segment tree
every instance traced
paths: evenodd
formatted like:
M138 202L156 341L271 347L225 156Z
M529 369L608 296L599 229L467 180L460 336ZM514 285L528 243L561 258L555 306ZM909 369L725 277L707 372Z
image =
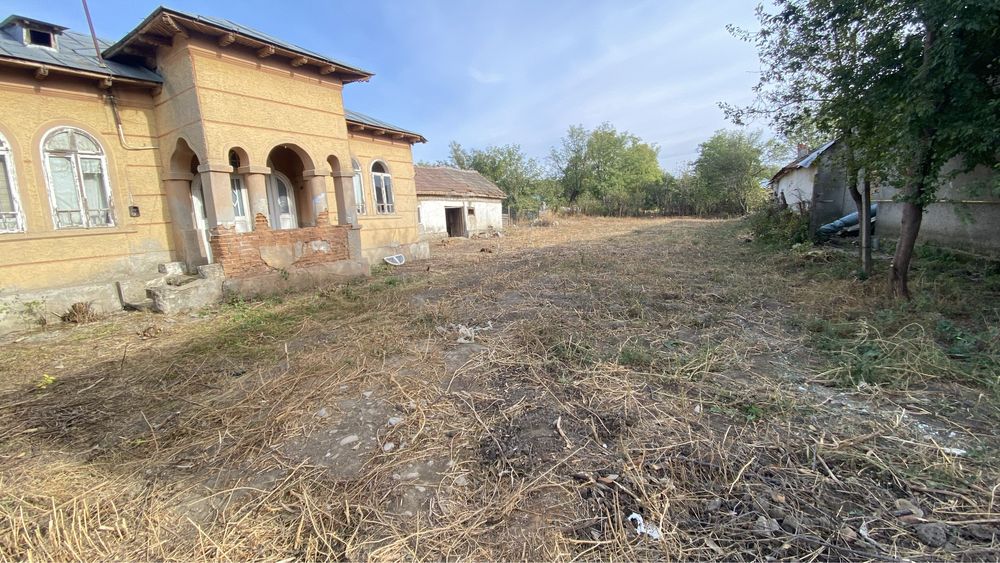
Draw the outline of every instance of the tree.
M904 206L901 234L890 272L891 292L909 299L908 273L924 207L933 199L945 162L961 157L966 171L979 164L995 165L997 158L996 140L1000 137L1000 82L996 65L1000 52L1000 3L995 0L777 0L774 14L759 8L760 31L752 33L734 29L736 34L756 43L764 69L756 89L757 103L747 108L723 107L737 124L752 116L766 115L780 132L789 132L809 121L842 141L850 189L864 221L868 207L865 195L873 177L899 185Z
M699 155L693 164L693 170L696 180L696 192L695 211L700 214L745 214L766 201L767 193L760 183L767 179L768 168L764 161L767 145L760 132L734 131L720 130L699 146Z
M514 214L527 210L538 210L542 200L539 193L543 180L541 168L535 160L526 156L518 145L489 146L484 149L473 149L467 152L459 143L452 141L450 145L450 160L443 163L457 168L475 170L490 180L503 190L507 197L505 204L510 212Z
M584 193L584 186L588 182L589 164L587 160L587 146L590 133L581 125L575 125L568 128L566 136L561 139L559 146L552 148L549 159L554 172L554 176L558 177L565 197L570 204L574 204L579 196Z
M616 215L635 214L641 212L646 186L662 181L663 173L657 160L658 149L627 132L619 132L608 123L604 123L591 132L586 147L586 158L588 168L586 188L595 199L601 201L606 211Z

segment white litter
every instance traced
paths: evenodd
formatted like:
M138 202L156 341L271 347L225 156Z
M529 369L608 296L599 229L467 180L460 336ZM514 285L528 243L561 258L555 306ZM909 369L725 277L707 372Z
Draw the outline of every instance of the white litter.
M662 539L662 535L660 529L656 526L652 524L646 525L641 515L633 513L628 516L627 520L636 525L636 533L639 535L646 535L654 540L658 540Z
M475 337L477 333L494 329L491 320L486 325L476 326L468 326L461 324L450 324L436 327L436 331L440 334L447 335L452 332L458 332L457 343L471 343L475 342Z
M401 254L396 254L398 255L393 255L384 257L384 261L389 264L395 266L400 266L405 264L405 256Z

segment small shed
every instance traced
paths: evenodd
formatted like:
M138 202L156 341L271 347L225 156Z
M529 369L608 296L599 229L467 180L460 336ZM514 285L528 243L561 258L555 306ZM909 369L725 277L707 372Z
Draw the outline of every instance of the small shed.
M417 200L418 228L423 238L452 237L465 237L476 234L502 231L502 203L506 196L500 188L474 170L463 170L441 166L415 166L415 180Z
M781 169L772 177L770 184L776 201L785 203L793 208L810 214L810 232L815 232L818 227L855 211L856 206L847 188L846 171L842 161L842 147L834 139L811 151L801 145L797 158Z

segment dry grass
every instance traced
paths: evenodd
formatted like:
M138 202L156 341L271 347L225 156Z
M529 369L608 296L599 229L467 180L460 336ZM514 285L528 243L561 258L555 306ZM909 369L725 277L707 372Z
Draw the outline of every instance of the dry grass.
M271 301L233 303L197 318L168 318L140 313L35 334L4 346L0 406L0 559L542 559L860 559L997 558L997 405L987 374L994 349L986 345L963 358L944 352L928 323L945 319L969 333L996 329L995 300L966 304L950 291L938 301L886 309L877 282L857 283L841 255L820 263L739 243L736 223L686 220L559 219L558 226L517 228L502 238L441 242L432 260L381 272L370 280ZM917 527L940 523L947 544L931 548L917 537ZM639 536L627 518L633 511L663 532L662 540ZM476 327L474 344L459 344L457 326ZM891 315L866 315L876 304ZM925 289L940 280L917 277Z

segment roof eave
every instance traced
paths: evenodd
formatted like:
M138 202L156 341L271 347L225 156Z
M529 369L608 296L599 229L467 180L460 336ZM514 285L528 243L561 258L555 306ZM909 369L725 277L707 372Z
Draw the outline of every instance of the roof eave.
M401 140L405 140L411 144L420 143L426 143L427 139L423 136L413 132L387 127L382 127L374 126L368 123L350 118L346 118L347 124L355 126L350 132L369 132L375 135L382 135Z
M228 35L241 38L243 43L258 44L257 47L271 47L275 54L290 56L294 60L306 59L299 66L310 65L320 67L318 71L324 74L335 74L345 83L367 81L374 76L374 73L335 61L317 57L313 54L268 42L230 29L226 29L207 21L194 20L187 14L160 6L149 15L135 28L114 44L104 51L105 58L110 58L120 55L125 55L125 49L139 36L143 34L156 19L165 15L186 22L190 26L196 26L212 28L220 31L220 37Z
M79 69L62 65L46 63L13 57L4 56L0 56L0 64L6 64L37 69L41 69L54 70L63 73L76 76L104 80L110 79L114 82L152 87L158 87L162 86L162 80L149 80L98 72Z

